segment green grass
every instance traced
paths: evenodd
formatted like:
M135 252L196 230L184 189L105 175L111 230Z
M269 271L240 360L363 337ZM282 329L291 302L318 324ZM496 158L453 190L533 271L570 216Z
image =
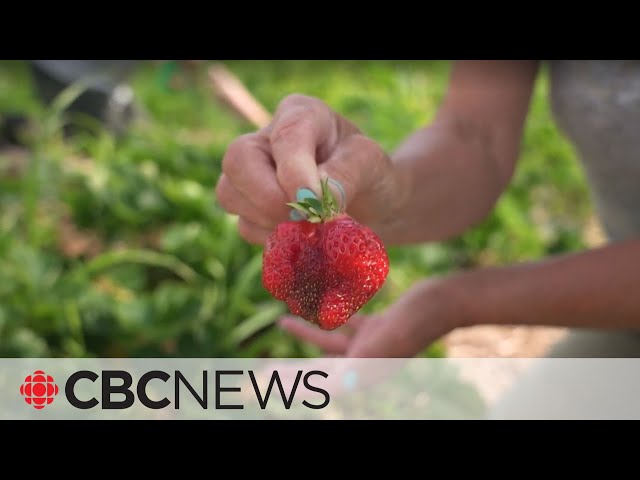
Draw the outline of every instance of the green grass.
M261 248L244 243L237 234L234 218L224 213L215 202L214 189L225 148L236 137L253 129L216 103L203 78L185 81L184 89L172 90L161 81L161 66L149 63L137 71L132 81L137 97L150 115L150 124L133 129L123 138L115 140L97 126L65 143L61 137L57 113L43 107L35 98L29 74L22 61L0 63L0 112L25 112L36 118L41 127L26 158L19 162L13 154L0 152L0 356L309 356L319 353L272 326L275 319L286 310L263 290L260 280ZM548 82L544 74L538 82L525 132L522 157L513 182L493 213L480 225L450 242L390 249L392 267L386 287L364 310L375 311L385 307L418 279L480 265L515 262L583 248L583 229L591 210L584 179L571 148L554 127L547 100ZM227 65L272 112L283 97L294 92L317 96L355 122L389 151L413 130L426 124L433 116L447 85L448 62L227 61ZM75 241L91 240L97 249L78 255L63 252L60 228L73 223ZM425 350L425 356L446 354L438 343Z

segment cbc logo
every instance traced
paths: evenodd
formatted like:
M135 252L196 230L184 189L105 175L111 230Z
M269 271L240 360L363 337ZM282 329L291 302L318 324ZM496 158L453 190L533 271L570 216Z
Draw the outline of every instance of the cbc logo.
M33 374L26 377L24 382L20 387L20 393L24 398L26 403L39 410L52 403L59 390L58 386L56 385L52 376L48 375L43 370L36 370Z

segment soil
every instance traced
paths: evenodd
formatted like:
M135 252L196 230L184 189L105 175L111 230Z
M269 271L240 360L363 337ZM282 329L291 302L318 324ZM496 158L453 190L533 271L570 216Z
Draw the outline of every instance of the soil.
M488 358L505 357L532 358L544 356L547 349L566 334L566 329L547 327L478 326L454 331L444 338L444 342L447 348L447 356L457 358Z
M460 365L462 377L476 387L478 391L488 405L493 404L507 390L511 387L528 367L534 362L536 358L543 357L550 346L562 338L567 333L567 329L546 327L477 326L454 331L445 337L443 341L447 348L447 357L454 358L511 358L517 360L505 362L465 362Z

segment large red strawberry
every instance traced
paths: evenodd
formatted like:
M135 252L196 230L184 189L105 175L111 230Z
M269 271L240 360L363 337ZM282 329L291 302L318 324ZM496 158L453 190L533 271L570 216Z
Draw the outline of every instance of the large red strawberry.
M332 330L343 324L371 299L383 285L389 270L389 262L386 250L379 237L369 228L357 222L337 208L337 203L325 179L322 183L322 199L308 198L288 205L303 213L307 217L300 221L289 221L279 224L266 242L264 250L262 279L264 287L277 299L286 302L292 313L327 330Z

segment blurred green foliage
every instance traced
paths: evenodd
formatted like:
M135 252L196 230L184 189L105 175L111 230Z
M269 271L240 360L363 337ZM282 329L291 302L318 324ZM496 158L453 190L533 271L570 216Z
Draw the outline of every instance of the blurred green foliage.
M203 76L180 77L182 88L168 87L161 79L163 65L149 62L131 79L137 96L151 119L117 140L86 119L76 119L89 128L65 142L59 123L63 107L45 109L35 98L29 73L21 61L0 63L0 112L26 112L38 121L39 128L26 155L0 150L0 356L198 356L221 357L246 356L303 357L319 353L276 328L274 322L286 308L271 298L261 286L261 248L246 244L237 234L234 217L225 214L215 202L214 189L225 148L237 136L253 129L217 103ZM582 248L584 226L591 209L584 179L570 146L555 129L547 101L547 78L542 74L537 85L523 141L523 154L513 182L490 216L461 237L442 243L390 249L391 271L386 286L364 310L371 312L385 307L418 279L459 269L521 261ZM225 63L272 112L282 97L294 92L317 96L362 127L365 132L390 151L413 130L430 122L446 89L449 63L440 61L234 61ZM439 356L446 353L438 343L425 350L425 355Z

